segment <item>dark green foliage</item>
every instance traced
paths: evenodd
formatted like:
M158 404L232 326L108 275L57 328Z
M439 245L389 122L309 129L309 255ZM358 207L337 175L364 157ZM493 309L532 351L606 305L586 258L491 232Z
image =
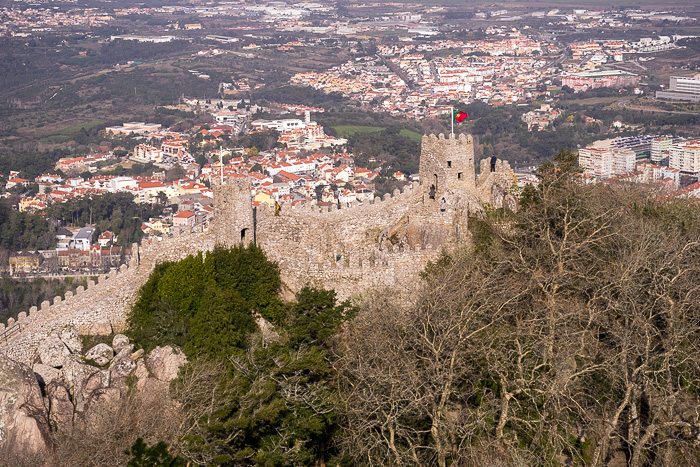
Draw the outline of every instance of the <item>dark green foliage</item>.
M252 315L255 310L270 321L281 322L284 317L284 309L277 297L277 291L280 285L279 272L276 265L268 261L260 248L253 245L247 247L217 248L204 258L201 253L196 256L190 256L176 263L165 263L157 266L148 281L142 288L130 318L132 336L137 343L146 348L162 345L174 344L182 347L188 355L207 355L211 357L222 357L244 347L246 336L256 328Z
M236 352L228 356L226 368L204 400L184 397L185 410L200 406L214 408L196 421L198 429L184 439L188 452L196 453L203 459L213 459L215 465L314 466L339 455L333 436L336 432L338 420L336 414L337 395L330 381L332 369L327 354L330 338L338 332L342 323L354 315L354 309L347 303L337 304L335 292L304 287L296 296L297 302L290 306L287 316L287 326L277 328L282 335L279 341L262 345L260 337L252 337L244 352ZM195 362L187 368L177 384L182 384L201 362Z
M87 286L87 279L77 280L70 278L64 280L39 278L29 281L25 281L4 277L0 279L0 322L5 322L8 317L16 317L19 312L27 312L31 306L38 306L43 300L51 300L57 295L63 296L67 290L74 291L79 285Z
M6 174L11 170L20 171L20 177L27 179L32 179L44 173L48 172L55 173L53 169L56 163L61 157L65 157L65 152L59 151L3 151L0 155L0 173Z
M348 150L356 154L358 166L367 166L369 157L377 156L390 161L391 171L400 171L407 174L418 172L418 162L420 151L419 143L406 136L400 135L398 128L389 128L379 132L356 133L348 137Z
M189 44L185 41L173 41L162 43L146 43L130 40L114 40L103 44L100 51L99 60L103 63L119 63L123 64L130 60L145 60L177 53L181 53Z
M298 345L302 343L319 344L325 344L334 335L338 332L341 323L351 318L355 311L347 302L337 304L335 291L309 288L305 287L296 294L297 302L291 308L288 314L287 325L289 339L291 344Z
M47 249L51 247L55 244L55 228L47 222L44 217L23 212L14 211L11 207L6 199L0 199L0 248L8 250L41 249Z
M76 225L81 226L91 223L97 226L100 232L110 230L118 236L118 244L126 246L140 239L142 235L140 227L142 223L152 217L156 217L162 213L162 205L136 204L133 199L133 195L126 193L106 193L88 197L78 198L54 205L47 210L48 216L59 220L66 225Z
M336 428L335 395L328 380L331 369L324 349L318 346L305 346L298 347L277 343L265 347L255 338L245 353L230 357L231 369L221 379L215 390L214 401L205 400L189 401L192 404L215 407L214 411L209 411L197 421L197 429L183 440L189 451L213 460L209 465L266 466L315 466L332 452L331 437ZM192 408L186 404L185 410Z
M163 441L149 447L142 438L138 438L130 450L126 450L126 454L132 457L127 463L127 467L185 467L184 459L178 457L174 457L169 454L167 444Z
M306 287L298 293L296 303L284 306L277 297L280 281L277 266L268 261L260 248L253 245L247 247L217 248L203 257L201 253L178 262L159 264L141 290L130 319L130 335L136 344L149 349L158 345L177 344L190 356L190 364L181 371L180 379L174 383L173 390L189 417L187 433L182 441L189 458L202 464L217 465L314 466L337 455L338 450L333 441L337 426L335 390L330 382L331 368L327 354L331 339L355 310L347 303L337 304L335 292ZM278 340L263 343L253 317L254 311L277 324Z
M272 149L276 144L279 137L279 132L275 130L269 130L249 134L237 140L235 144L238 146L242 146L248 148L254 148L265 151Z

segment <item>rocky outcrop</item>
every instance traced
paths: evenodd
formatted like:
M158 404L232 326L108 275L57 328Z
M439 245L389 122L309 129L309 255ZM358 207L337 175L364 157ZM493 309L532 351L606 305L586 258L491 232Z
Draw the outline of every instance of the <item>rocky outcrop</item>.
M66 358L70 355L70 351L57 334L52 334L41 342L37 350L38 355L41 363L54 368L62 367Z
M151 351L145 362L148 369L155 378L161 381L170 382L176 378L180 368L186 363L187 359L185 355L178 349L168 346L163 347L157 347Z
M116 334L113 339L112 344L112 348L116 354L131 345L128 337L122 334Z
M71 326L66 326L60 330L58 334L60 340L64 343L71 353L79 353L83 351L82 339L78 331L75 327Z
M35 453L48 452L51 448L51 432L66 433L99 425L105 414L119 409L121 403L135 388L145 400L156 402L168 397L168 383L177 377L179 369L188 361L180 350L172 346L159 347L147 354L141 349L134 352L128 336L117 334L112 341L112 347L104 343L97 344L82 355L82 337L72 328L66 327L52 331L40 344L35 357L39 360L31 368L0 354L0 465L12 465Z
M109 335L113 332L111 324L108 319L99 319L94 323L90 329L90 335Z
M114 357L114 351L109 345L102 343L96 345L86 352L85 357L90 360L92 360L101 366L107 365Z
M73 421L74 407L70 395L69 390L63 382L53 381L47 385L45 390L49 403L49 419L54 431L61 432L66 432L71 430Z
M53 367L39 363L35 363L32 368L38 381L41 386L45 386L56 380L58 380L61 376L61 371Z
M136 368L136 363L131 358L131 349L130 346L121 350L114 358L109 368L111 373L116 377L121 377L125 378L131 375Z
M48 451L50 444L48 415L39 385L34 373L28 366L15 362L0 353L0 462L4 461L11 464L18 459L24 458L30 453L43 453Z

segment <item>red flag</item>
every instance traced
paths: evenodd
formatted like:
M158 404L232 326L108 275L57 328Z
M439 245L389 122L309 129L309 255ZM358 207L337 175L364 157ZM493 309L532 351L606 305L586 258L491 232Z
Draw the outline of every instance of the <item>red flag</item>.
M465 112L454 110L453 113L453 119L459 123L463 122L468 116L469 115Z

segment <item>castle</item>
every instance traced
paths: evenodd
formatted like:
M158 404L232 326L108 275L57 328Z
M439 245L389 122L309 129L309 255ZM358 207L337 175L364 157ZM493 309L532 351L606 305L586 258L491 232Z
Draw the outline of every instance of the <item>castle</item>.
M217 244L230 245L255 243L263 249L270 259L278 263L286 292L295 292L306 285L334 289L342 299L379 287L402 288L416 283L419 273L428 261L436 259L442 250L448 250L468 239L468 217L484 215L484 205L517 209L516 199L511 192L515 179L508 162L498 160L492 172L488 160L482 160L478 179L475 174L474 145L471 135L446 136L423 136L419 169L420 181L369 202L321 207L307 203L295 208L283 206L279 212L265 205L256 208L252 207L250 183L245 177L214 186L215 220L206 232L200 228L178 232L171 238L134 245L134 258L127 269L124 265L118 274L113 273L73 295L67 292L65 299L58 297L12 319L5 325L0 324L0 350L16 360L30 364L38 342L54 329L70 324L85 334L124 328L131 305L156 264L165 261L174 261L199 251L209 251Z

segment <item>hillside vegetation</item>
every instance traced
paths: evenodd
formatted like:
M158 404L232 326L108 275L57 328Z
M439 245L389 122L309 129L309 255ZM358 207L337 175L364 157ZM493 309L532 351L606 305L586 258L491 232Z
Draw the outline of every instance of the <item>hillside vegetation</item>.
M191 360L169 390L182 406L176 436L166 439L173 454L196 465L328 466L413 466L628 465L695 465L699 464L700 344L700 207L693 201L665 198L656 192L629 185L589 185L578 181L575 154L560 151L555 160L540 167L541 186L524 190L518 214L493 210L485 220L470 219L471 241L426 267L423 283L412 297L398 297L394 291L376 291L356 308L337 303L333 292L305 287L291 304L278 300L280 282L278 270L256 246L225 249L159 266L142 291L131 318L131 335L143 348L171 342L182 346ZM262 335L254 319L259 314L276 325L275 332ZM123 439L125 450L136 440Z

